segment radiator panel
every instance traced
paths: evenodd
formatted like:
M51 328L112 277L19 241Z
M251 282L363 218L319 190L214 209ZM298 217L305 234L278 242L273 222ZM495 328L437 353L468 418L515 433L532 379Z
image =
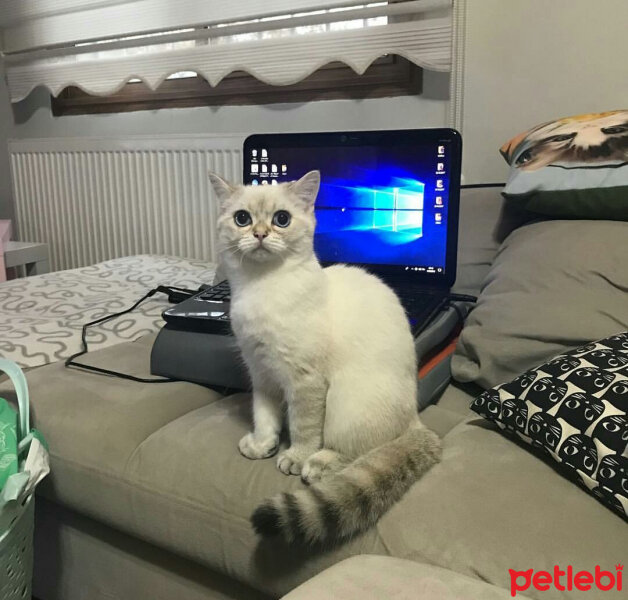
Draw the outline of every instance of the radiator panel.
M241 181L243 136L199 137L170 137L144 138L19 140L9 142L17 223L17 239L25 241L46 242L50 247L51 269L59 270L79 267L114 258L137 254L164 254L211 261L216 260L216 229L217 201L210 186L207 173L212 170L233 181Z

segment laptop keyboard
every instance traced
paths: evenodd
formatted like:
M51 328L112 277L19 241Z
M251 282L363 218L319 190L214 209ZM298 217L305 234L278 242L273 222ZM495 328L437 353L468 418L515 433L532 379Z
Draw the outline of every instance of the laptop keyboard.
M404 290L399 292L399 296L402 304L409 316L420 317L425 314L430 312L442 299L442 295L425 292L425 290ZM228 281L224 280L196 297L200 300L211 302L230 302L230 289Z
M212 287L198 296L196 297L200 300L212 302L230 302L230 289L228 281L224 280L215 286Z
M405 293L399 294L400 300L406 312L414 335L418 335L432 320L435 316L442 308L446 298L443 294L431 293L425 291L407 290Z
M403 306L409 312L415 312L425 306L434 304L442 296L427 292L423 291L410 291L398 292L398 295Z

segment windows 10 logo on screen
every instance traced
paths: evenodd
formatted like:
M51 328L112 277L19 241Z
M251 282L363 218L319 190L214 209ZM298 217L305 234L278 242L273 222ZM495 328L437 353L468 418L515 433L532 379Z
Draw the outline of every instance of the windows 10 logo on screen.
M323 182L316 206L317 223L315 244L319 255L323 260L330 258L330 253L342 256L344 261L401 264L413 254L410 246L423 237L424 204L425 184L415 179L388 177L385 182L366 185L362 182L352 182L341 180Z
M371 190L373 200L372 221L372 228L396 232L401 231L418 236L422 236L424 192L424 184L416 181L411 186L376 189Z

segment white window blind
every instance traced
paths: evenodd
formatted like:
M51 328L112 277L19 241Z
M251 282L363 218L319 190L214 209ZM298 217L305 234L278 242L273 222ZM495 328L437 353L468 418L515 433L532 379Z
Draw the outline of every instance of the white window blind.
M131 79L142 79L152 90L173 73L196 72L214 85L231 72L241 69L272 85L286 85L299 82L324 64L340 60L361 74L379 56L396 53L426 69L448 71L451 67L452 27L451 0L403 0L365 3L335 0L4 0L0 16L1 46L11 99L14 103L24 98L37 86L44 85L56 96L68 85L75 85L92 94L105 95L115 92Z

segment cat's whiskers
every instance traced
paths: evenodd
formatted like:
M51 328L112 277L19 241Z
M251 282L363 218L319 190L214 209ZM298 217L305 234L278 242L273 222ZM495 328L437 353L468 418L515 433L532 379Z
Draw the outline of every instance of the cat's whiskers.
M223 249L224 251L239 250L240 250L239 246L240 240L237 240L224 246Z

